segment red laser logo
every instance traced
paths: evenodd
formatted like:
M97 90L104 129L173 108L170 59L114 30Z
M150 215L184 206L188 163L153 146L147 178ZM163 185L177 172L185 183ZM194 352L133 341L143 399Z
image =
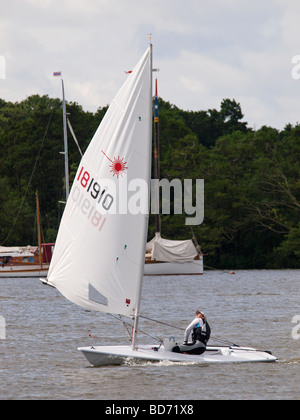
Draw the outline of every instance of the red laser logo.
M123 176L123 173L126 173L126 170L129 168L126 166L127 162L124 162L124 158L120 158L118 155L118 158L114 157L112 161L108 156L107 156L103 150L101 150L102 152L107 158L111 163L111 165L109 165L111 169L110 172L112 172L114 177L116 175L118 179L119 175Z

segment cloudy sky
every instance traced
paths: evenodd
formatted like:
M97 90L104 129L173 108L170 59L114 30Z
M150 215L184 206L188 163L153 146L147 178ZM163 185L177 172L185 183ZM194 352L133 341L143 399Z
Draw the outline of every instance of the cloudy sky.
M94 111L110 103L126 76L124 71L132 69L148 45L147 33L151 33L154 52L154 67L158 67L159 96L183 109L194 110L220 109L220 102L225 98L233 98L240 103L248 125L256 129L266 124L281 130L288 123L296 124L300 119L300 68L300 23L300 0L294 0L10 0L6 2L2 0L0 16L0 97L6 100L19 101L35 93L52 97L61 97L60 80L52 76L53 71L62 71L64 80L67 100L78 102L86 110Z

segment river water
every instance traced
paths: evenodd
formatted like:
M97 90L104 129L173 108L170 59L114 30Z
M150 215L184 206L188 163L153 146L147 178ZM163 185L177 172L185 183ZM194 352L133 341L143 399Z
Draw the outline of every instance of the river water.
M128 338L122 324L110 316L86 311L68 301L55 289L42 285L38 279L0 279L0 317L6 321L6 339L0 340L0 399L89 399L112 400L154 400L159 401L176 400L229 399L300 399L300 295L299 291L300 270L240 270L233 275L222 271L210 271L201 276L144 277L141 313L148 317L166 322L170 327L142 319L139 328L151 336L183 338L183 331L192 319L197 308L205 312L212 329L210 344L218 344L219 338L242 345L270 351L280 359L276 363L216 364L136 363L129 361L126 365L92 368L76 347L94 344L127 344ZM152 339L142 335L137 339L142 343L157 343Z

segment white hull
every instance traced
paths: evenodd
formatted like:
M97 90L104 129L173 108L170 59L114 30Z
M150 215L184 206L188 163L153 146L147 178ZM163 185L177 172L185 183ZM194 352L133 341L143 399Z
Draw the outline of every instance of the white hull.
M176 353L166 350L163 345L161 347L148 345L149 346L141 345L134 351L131 346L102 346L82 347L78 348L85 356L91 365L96 367L106 365L118 365L123 363L127 360L133 359L136 361L144 361L159 362L163 361L193 363L234 363L257 362L275 362L277 358L266 352L244 347L207 347L206 351L201 355L197 355Z
M4 267L0 265L0 278L5 278L28 277L26 278L35 277L43 277L47 276L49 267L50 266L45 264L42 268L38 265L24 266L18 265L20 266L4 266Z
M203 275L203 259L201 256L200 259L189 262L182 263L170 262L145 262L144 267L144 275Z

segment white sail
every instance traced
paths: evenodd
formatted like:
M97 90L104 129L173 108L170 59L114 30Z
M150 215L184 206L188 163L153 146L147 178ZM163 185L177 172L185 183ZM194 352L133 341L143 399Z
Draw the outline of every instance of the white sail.
M125 82L113 101L94 136L80 163L61 222L48 275L48 282L59 290L66 298L87 309L130 316L134 316L137 312L140 297L148 222L148 209L136 215L127 208L127 186L140 185L150 186L152 107L152 54L150 46Z

